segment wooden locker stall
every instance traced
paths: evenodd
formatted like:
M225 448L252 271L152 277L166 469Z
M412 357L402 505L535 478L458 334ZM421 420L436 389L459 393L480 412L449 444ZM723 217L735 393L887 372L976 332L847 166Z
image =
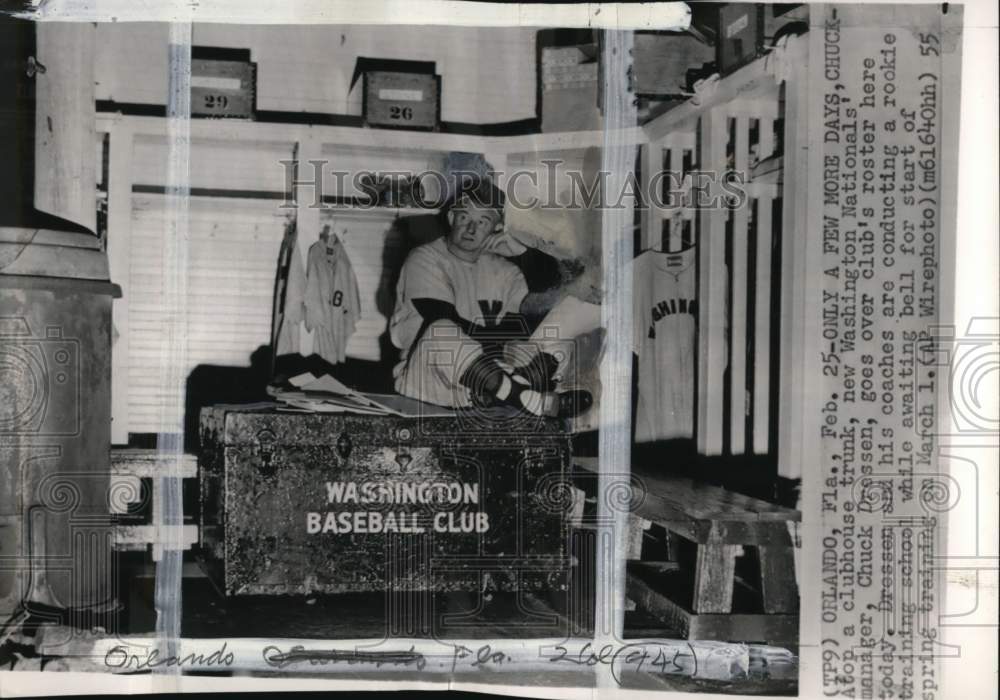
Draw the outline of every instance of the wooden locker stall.
M771 54L714 83L686 103L644 125L649 141L642 150L642 178L660 194L643 213L640 247L677 251L689 236L698 245L699 303L698 372L696 394L696 438L699 455L767 456L776 459L783 441L793 440L785 411L789 373L795 365L791 303L787 290L796 283L795 206L785 191L794 184L794 161L803 138L793 103L804 87L793 60L805 46L793 41L782 56ZM797 476L797 471L784 462L778 470L784 476ZM778 73L780 66L793 68L786 77Z
M131 433L155 433L165 431L159 409L166 391L179 392L180 388L159 387L157 368L163 360L162 351L165 324L180 321L189 343L185 366L177 369L186 378L199 365L249 367L254 351L269 343L270 303L274 280L274 266L289 211L277 207L285 197L283 172L276 162L292 155L291 142L258 142L252 148L225 140L194 138L191 148L191 197L187 250L185 319L169 319L163 296L165 288L162 240L168 199L164 195L166 140L156 135L140 135L135 138L132 151L131 217L128 268L130 296L127 303L128 323L127 430ZM184 416L173 416L176 427L184 424Z
M794 38L784 47L703 88L691 100L646 124L640 168L644 191L652 193L642 217L638 248L674 252L697 245L697 372L695 392L695 441L699 460L726 466L724 480L761 490L760 499L673 474L660 463L636 463L632 468L647 484L646 500L636 516L667 530L672 543L695 548L693 565L633 560L629 562L628 594L640 607L690 638L767 640L771 643L793 643L798 637L798 592L795 570L798 511L770 502L777 477L799 477L801 438L795 422L804 383L801 310L803 279L802 205L793 190L802 175L801 162L806 145L801 103L805 93L806 43ZM751 566L736 560L752 549ZM677 526L691 521L700 523L692 529Z
M383 360L386 328L395 296L383 273L388 258L400 262L414 242L396 236L399 221L421 219L425 230L438 210L413 207L363 206L351 200L359 194L352 177L359 172L439 172L448 153L484 150L498 169L505 168L506 145L524 147L518 139L480 138L460 135L216 120L191 121L190 228L186 282L187 313L183 319L168 318L162 309L162 244L165 223L166 127L160 118L104 114L97 120L97 132L109 135L108 206L109 260L113 275L123 280L124 298L115 307L116 342L112 371L113 444L127 443L130 435L169 431L192 416L160 416L156 409L164 395L179 396L180 387L160 387L157 374L164 323L180 323L191 347L180 376L187 376L200 365L247 369L255 351L269 343L275 266L288 219L296 219L301 262L325 225L348 234L343 239L359 281L362 314L347 349L351 358L369 361ZM302 166L294 179L284 166L297 156L299 164L314 163L319 170ZM301 350L306 357L313 352L312 336L303 328Z

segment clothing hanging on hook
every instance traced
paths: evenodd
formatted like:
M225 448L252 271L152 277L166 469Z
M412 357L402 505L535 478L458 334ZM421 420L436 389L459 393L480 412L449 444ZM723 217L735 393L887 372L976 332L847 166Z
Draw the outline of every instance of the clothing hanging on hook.
M673 254L649 249L633 260L633 350L638 357L638 390L635 435L636 442L693 437L696 329L697 325L697 290L694 260L696 256L693 248Z
M333 365L346 360L346 346L360 316L360 299L357 280L348 254L337 233L324 226L319 240L311 246L308 252L307 279L304 305L306 328L315 334L316 353Z

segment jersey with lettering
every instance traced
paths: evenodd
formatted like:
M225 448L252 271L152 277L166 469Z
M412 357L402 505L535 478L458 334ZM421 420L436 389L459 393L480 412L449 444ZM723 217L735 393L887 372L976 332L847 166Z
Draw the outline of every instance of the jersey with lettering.
M633 262L633 350L638 356L638 393L635 442L692 437L694 420L695 352L697 312L695 250L689 249L680 253L666 253L650 250L641 253Z
M390 334L394 345L402 350L404 362L424 326L424 321L412 304L412 300L426 298L448 302L454 305L459 316L478 325L489 326L494 324L506 314L516 314L528 291L526 280L518 267L503 257L486 251L474 262L465 261L451 254L443 237L412 250L404 263L397 286L396 306L390 324Z

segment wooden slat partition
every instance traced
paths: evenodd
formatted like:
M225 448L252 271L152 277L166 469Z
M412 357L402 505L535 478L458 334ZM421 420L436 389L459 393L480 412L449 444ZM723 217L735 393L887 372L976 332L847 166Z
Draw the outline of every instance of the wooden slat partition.
M641 213L641 249L679 250L681 245L682 222L677 219L681 216L689 218L693 215L693 208L680 206L672 206L671 196L678 202L688 202L683 198L686 191L682 184L684 156L695 148L696 134L692 126L668 134L660 139L643 145L641 159L641 184L644 192L649 195L649 201ZM669 221L669 228L664 241L664 227Z
M797 176L785 163L797 154L787 146L779 152L775 128L784 117L784 144L801 144L804 125L795 112L783 114L779 83L759 61L723 79L712 93L675 109L643 127L657 146L657 162L669 170L682 171L689 155L692 170L713 174L709 196L721 196L720 178L728 169L744 174L745 203L731 210L724 206L682 209L665 230L651 222L643 242L653 246L663 236L663 250L678 250L683 244L684 220L690 216L698 247L698 351L696 410L696 440L699 454L768 455L778 458L775 434L792 443L794 417L785 404L793 387L802 385L801 366L794 378L784 372L802 357L791 337L801 306L781 291L803 284L795 261L802 262L794 236L795 196L783 192ZM755 182L750 175L755 165L775 155L783 162L765 178ZM783 379L779 395L776 370L780 365ZM783 202L782 216L776 218L774 211L779 201ZM681 134L685 134L685 147L679 147ZM782 462L794 461L785 451Z

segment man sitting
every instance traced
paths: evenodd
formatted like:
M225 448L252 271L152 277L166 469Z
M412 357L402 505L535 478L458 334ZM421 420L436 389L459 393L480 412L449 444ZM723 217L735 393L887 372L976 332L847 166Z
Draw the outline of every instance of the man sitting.
M392 343L404 352L394 371L395 388L400 394L439 405L454 407L509 405L534 415L571 417L588 410L593 400L589 392L581 390L555 392L554 373L559 362L547 352L522 353L523 364L511 365L509 347L516 342L521 349L531 333L525 313L529 287L522 270L508 258L540 255L502 232L503 194L487 180L479 179L463 183L446 215L450 228L445 236L412 250L404 263L398 283L395 310L389 326Z

